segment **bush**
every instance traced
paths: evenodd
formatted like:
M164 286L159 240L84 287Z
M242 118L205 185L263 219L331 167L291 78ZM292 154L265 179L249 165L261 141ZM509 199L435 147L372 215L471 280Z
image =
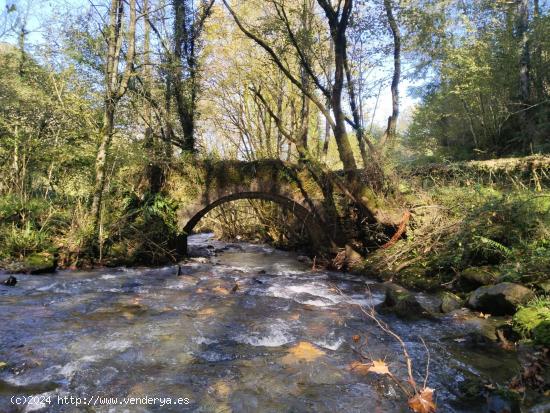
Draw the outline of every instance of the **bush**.
M178 235L177 214L177 206L175 201L161 194L147 194L141 199L135 194L130 194L124 199L120 215L114 215L110 217L111 223L105 243L106 256L112 263L121 264L157 264L176 260L176 255L173 244Z
M513 317L514 330L519 333L522 337L530 339L539 344L547 346L550 346L550 297L540 297L531 301L525 306L521 307L519 311Z
M3 230L2 242L0 246L2 254L6 257L12 257L23 258L33 253L47 250L51 247L51 243L49 239L48 234L44 231L34 229L28 221L24 228L20 228L13 224L8 228Z

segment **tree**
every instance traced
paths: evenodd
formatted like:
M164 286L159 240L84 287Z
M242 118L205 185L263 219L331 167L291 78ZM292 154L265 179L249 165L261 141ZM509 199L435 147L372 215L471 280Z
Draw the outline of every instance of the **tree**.
M246 27L228 3L224 0L224 3L240 29L245 35L266 51L274 63L289 80L297 88L320 110L330 124L338 147L339 156L345 170L351 171L356 170L357 166L346 130L346 117L343 106L343 97L345 79L344 68L347 43L346 38L346 33L353 4L353 0L346 0L341 8L335 8L325 0L319 0L318 3L325 14L331 39L334 45L334 79L331 85L323 85L297 41L291 42L300 57L301 64L315 87L315 92L311 90L300 80L300 76L295 74L284 64L279 55L267 41ZM277 11L287 22L284 2L273 4ZM316 92L321 93L330 103L330 108L316 96ZM288 23L286 25L289 36L292 40L295 36Z
M392 1L390 0L384 0L384 6L393 39L393 73L391 85L392 105L392 113L388 119L386 130L380 142L381 151L385 151L390 142L395 139L397 122L399 115L399 86L401 74L401 33L398 24L394 15Z
M125 0L111 0L109 11L109 23L106 29L106 42L107 48L104 65L105 81L103 123L100 133L100 140L95 163L95 181L90 212L93 220L94 233L99 244L100 220L102 201L106 177L105 170L107 158L115 127L115 114L118 102L125 95L133 70L135 55L136 23L137 17L135 0L129 0L129 19L127 32L123 32ZM120 69L123 41L125 37L127 48L124 61L124 70L120 74Z
M197 102L199 91L199 57L201 46L201 37L205 21L210 14L215 0L202 0L197 11L194 10L193 0L173 0L174 16L174 50L169 56L173 86L173 94L175 98L179 119L183 134L182 150L192 153L196 152L195 135L195 125Z

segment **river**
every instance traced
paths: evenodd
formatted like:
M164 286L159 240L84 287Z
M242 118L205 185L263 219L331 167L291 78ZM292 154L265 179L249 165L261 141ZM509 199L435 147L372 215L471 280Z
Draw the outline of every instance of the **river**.
M91 271L66 271L38 276L19 275L16 287L0 286L0 412L186 412L408 412L406 398L390 377L349 367L360 359L352 349L356 335L368 341L364 351L373 359L384 359L396 377L406 378L405 363L399 344L364 316L360 308L378 304L384 297L382 284L355 276L326 271L311 271L311 264L300 263L297 254L245 243L231 244L215 241L209 233L190 237L190 251L207 256L191 259L181 265L181 275L177 275L177 267L100 269ZM475 338L486 321L463 309L454 314L430 320L404 321L389 315L380 316L406 343L413 361L417 381L422 384L427 358L423 338L430 352L428 386L434 388L439 412L485 412L485 400L464 397L464 388L479 379L498 384L507 381L519 368L514 354L481 342ZM142 398L140 404L123 405L122 397ZM81 407L59 401L65 397L80 398ZM99 405L106 397L117 397L117 405ZM29 403L14 405L14 395L22 402L30 395L38 396ZM144 397L159 398L153 404Z

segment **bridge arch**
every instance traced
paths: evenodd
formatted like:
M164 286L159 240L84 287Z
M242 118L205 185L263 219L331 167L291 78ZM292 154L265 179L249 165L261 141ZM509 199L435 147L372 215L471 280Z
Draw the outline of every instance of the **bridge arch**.
M215 208L226 203L243 199L254 199L271 201L277 204L287 211L294 214L299 220L303 222L308 233L313 247L315 251L325 251L331 247L332 242L327 235L323 228L324 224L321 219L301 204L285 196L279 194L264 192L251 192L238 192L223 196L210 203L194 213L184 226L183 233L189 235L202 218L210 211Z

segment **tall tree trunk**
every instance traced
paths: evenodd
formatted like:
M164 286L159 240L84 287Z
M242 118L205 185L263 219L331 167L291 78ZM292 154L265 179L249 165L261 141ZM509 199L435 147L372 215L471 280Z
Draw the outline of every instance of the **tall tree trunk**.
M102 203L105 184L105 172L107 155L112 139L114 127L115 103L111 100L106 100L103 118L103 126L101 132L101 141L96 155L95 170L95 180L91 211L94 224L94 228L97 232L99 228L100 215Z
M337 27L331 30L334 43L334 53L335 73L331 97L331 105L334 118L334 124L333 131L344 170L356 170L357 166L345 127L345 117L342 105L342 95L344 83L344 66L346 50L345 26L343 27Z
M103 124L100 135L100 142L96 156L95 169L95 180L91 208L90 212L93 222L94 235L98 245L101 245L100 232L100 218L106 178L105 171L107 160L114 130L114 121L117 103L126 92L129 80L132 73L135 55L136 5L135 0L129 0L129 21L127 35L127 48L124 71L122 76L119 72L119 67L122 43L122 26L124 14L124 0L112 0L109 12L109 24L107 32L107 53L105 61L105 90Z
M530 63L529 40L529 35L528 31L529 27L529 0L517 0L518 11L517 28L517 33L519 40L520 53L519 70L520 95L523 104L529 104L530 98Z
M150 99L144 99L143 118L145 126L144 147L148 158L147 162L146 171L147 191L152 194L156 194L160 192L164 181L163 172L161 165L159 165L159 159L162 155L156 138L154 132L152 110ZM146 96L151 96L152 88L152 70L150 53L150 35L151 29L149 17L149 0L143 0L144 27L143 74L143 85Z
M519 52L520 56L519 61L519 97L522 104L526 109L531 103L530 79L531 64L530 59L529 21L529 0L517 0L517 16L516 29L519 42ZM533 126L532 111L522 110L519 115L521 132L523 136L523 145L522 149L523 153L528 153L533 141Z
M181 147L184 151L192 153L195 151L194 132L194 119L191 106L192 102L191 96L188 92L193 87L191 84L194 80L190 77L194 74L194 70L188 66L189 56L191 49L192 35L189 31L188 22L190 10L188 10L187 0L174 0L174 58L172 63L173 77L173 88L178 116L183 135L183 141ZM189 71L188 77L184 78L183 71Z
M543 66L543 59L542 44L541 39L539 34L536 39L536 43L534 53L534 64L536 67L535 89L537 102L543 101L545 97L544 88L544 77L547 72ZM541 32L539 28L541 23L540 16L540 7L539 0L534 0L534 26L537 32Z
M387 127L380 143L382 155L386 151L388 146L392 143L396 135L396 130L399 114L399 87L401 72L401 35L399 27L393 13L393 9L391 0L384 0L384 5L388 21L393 37L393 57L394 69L391 86L392 104L392 113L388 120Z

